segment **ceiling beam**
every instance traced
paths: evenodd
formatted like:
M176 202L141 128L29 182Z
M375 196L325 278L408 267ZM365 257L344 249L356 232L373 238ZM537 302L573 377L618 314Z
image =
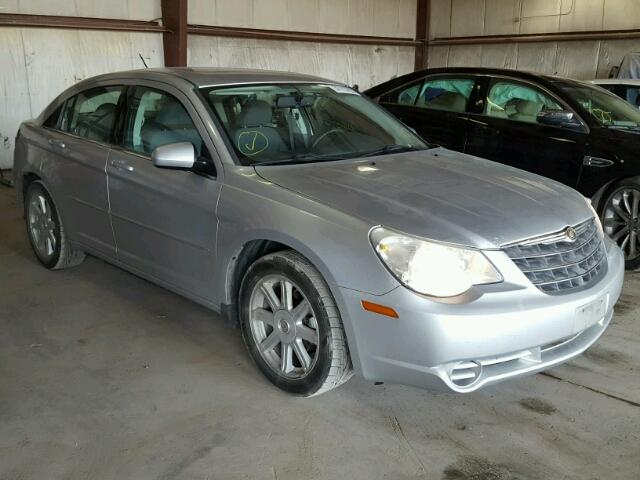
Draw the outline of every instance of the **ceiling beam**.
M188 0L161 0L162 20L163 25L168 29L163 34L164 63L166 67L183 67L187 65L187 24Z

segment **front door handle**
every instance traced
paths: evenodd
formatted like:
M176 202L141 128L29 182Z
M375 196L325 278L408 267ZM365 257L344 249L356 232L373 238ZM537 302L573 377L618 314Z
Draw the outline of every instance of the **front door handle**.
M66 148L66 144L61 140L51 138L48 141L50 145L57 147L61 149L65 149Z
M583 160L583 165L587 166L596 167L605 167L613 165L614 161L608 159L597 157L589 156L585 156Z
M113 167L117 169L126 171L130 172L134 171L134 167L127 163L127 162L120 160L113 160L110 162Z

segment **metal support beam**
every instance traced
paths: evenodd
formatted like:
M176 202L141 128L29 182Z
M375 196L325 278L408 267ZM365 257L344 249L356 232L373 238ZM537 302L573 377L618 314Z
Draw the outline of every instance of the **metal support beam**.
M429 31L431 3L430 0L417 0L416 19L416 41L421 43L415 49L415 57L414 70L421 70L427 68L428 64L428 49L429 39L428 41Z
M241 38L246 38L266 40L292 41L322 43L363 45L415 46L421 43L410 38L354 35L319 33L299 31L293 31L273 30L237 27L228 27L188 24L188 33L194 35L216 36L220 37Z
M163 39L164 61L166 67L183 67L187 65L187 18L188 0L161 0L162 18L163 24L168 30L163 33Z
M524 34L498 35L459 37L437 38L429 41L429 45L434 46L459 45L494 44L517 43L525 43L548 42L602 40L611 40L636 39L640 38L640 29L633 29L630 30L588 31Z
M120 31L151 32L165 32L167 29L155 21L144 21L117 19L86 17L56 16L52 15L12 14L0 13L0 26L13 27L57 28L70 29L97 30Z

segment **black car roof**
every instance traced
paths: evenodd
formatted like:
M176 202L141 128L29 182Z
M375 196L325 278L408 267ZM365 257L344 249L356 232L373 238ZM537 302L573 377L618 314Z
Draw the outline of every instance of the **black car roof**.
M366 92L368 94L378 92L379 87L386 86L391 83L396 84L401 84L403 79L409 81L427 75L456 73L459 74L482 75L498 75L551 84L560 82L571 83L581 85L586 83L558 76L554 76L546 74L536 73L531 71L499 68L473 67L443 67L420 70L393 79L373 87Z

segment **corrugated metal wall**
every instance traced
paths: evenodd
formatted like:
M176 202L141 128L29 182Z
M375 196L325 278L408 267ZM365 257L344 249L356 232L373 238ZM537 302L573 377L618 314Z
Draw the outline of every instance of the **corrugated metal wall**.
M524 34L597 30L614 30L640 28L640 0L432 0L430 39L464 36ZM640 40L605 40L593 41L462 45L458 46L434 46L429 48L429 67L454 66L479 66L515 68L582 79L590 79L607 76L612 66L618 65L626 53L640 50Z
M0 32L0 148L0 168L9 168L13 162L14 138L20 122L38 115L47 104L64 89L82 79L102 73L144 67L138 55L142 54L149 66L163 66L162 35L147 33L113 32L1 27ZM0 13L13 13L80 16L149 20L160 17L160 2L155 0L70 1L66 0L0 0Z
M197 24L300 31L308 32L414 38L415 34L416 0L225 0L189 0L189 23ZM229 66L285 70L318 75L351 84L357 84L364 89L395 76L413 71L414 47L333 45L324 43L288 42L220 38L191 35L189 39L189 66Z
M38 114L61 91L79 80L102 73L144 67L137 54L142 54L149 66L163 66L162 38L161 34L2 27L0 33L0 168L10 167L13 160L13 142L19 123ZM210 25L414 38L416 0L189 0L189 23ZM316 74L366 88L376 83L413 70L414 52L413 47L360 46L248 40L199 36L189 36L188 64L192 66L213 66L286 70ZM151 20L161 17L160 0L0 0L0 12Z

